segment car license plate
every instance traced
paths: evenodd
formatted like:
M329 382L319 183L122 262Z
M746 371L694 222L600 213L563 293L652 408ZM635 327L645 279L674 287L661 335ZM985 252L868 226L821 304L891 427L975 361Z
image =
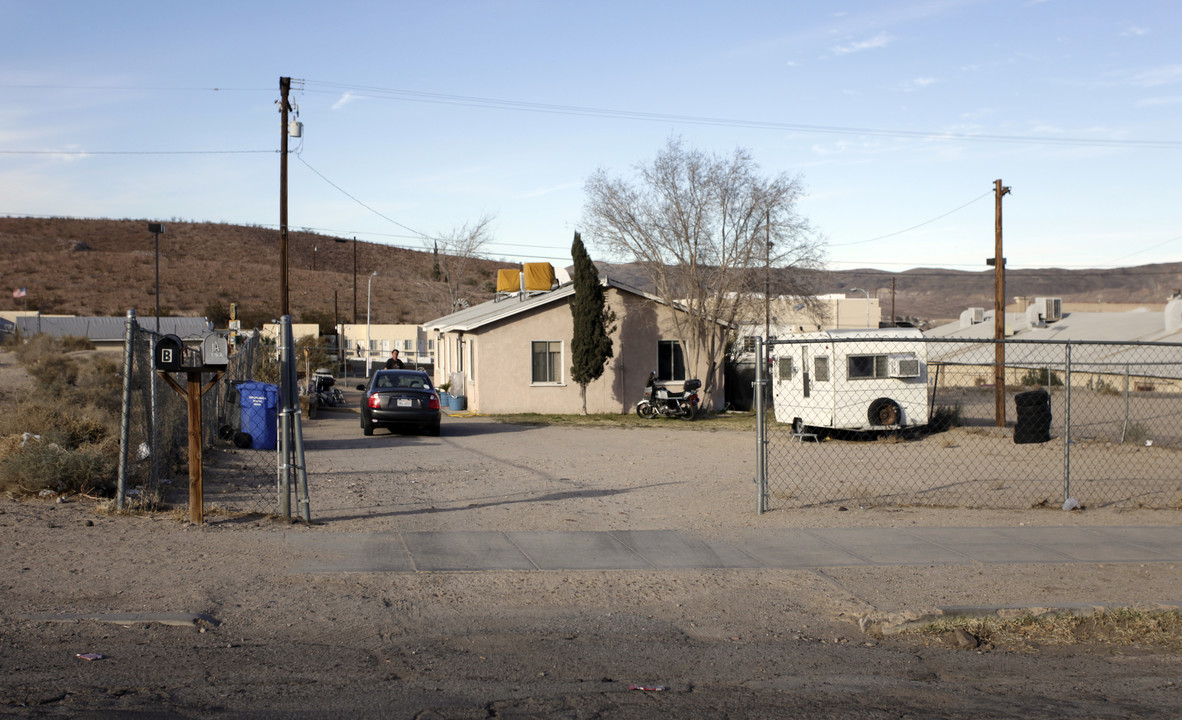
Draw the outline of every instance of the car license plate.
M412 400L407 398L398 398L396 402L397 407L403 407L408 408L413 407Z

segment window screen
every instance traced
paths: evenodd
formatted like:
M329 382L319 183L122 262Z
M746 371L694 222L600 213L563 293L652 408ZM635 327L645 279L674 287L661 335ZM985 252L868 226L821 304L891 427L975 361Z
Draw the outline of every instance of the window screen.
M531 383L561 383L561 341L532 341L531 346Z

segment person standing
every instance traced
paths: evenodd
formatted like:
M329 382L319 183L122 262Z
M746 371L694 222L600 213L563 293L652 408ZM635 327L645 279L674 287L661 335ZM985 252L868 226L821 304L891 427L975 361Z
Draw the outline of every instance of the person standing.
M386 361L385 368L388 369L405 369L405 364L399 358L399 350L395 349L391 351L391 357Z

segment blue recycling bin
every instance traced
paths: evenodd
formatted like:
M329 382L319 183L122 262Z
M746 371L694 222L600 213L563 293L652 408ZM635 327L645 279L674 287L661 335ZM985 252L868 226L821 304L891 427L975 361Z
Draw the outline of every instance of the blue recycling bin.
M277 385L256 381L248 381L236 385L240 395L240 433L249 436L250 440L249 444L236 442L236 444L254 449L273 450L277 448L277 419L279 399L279 389Z

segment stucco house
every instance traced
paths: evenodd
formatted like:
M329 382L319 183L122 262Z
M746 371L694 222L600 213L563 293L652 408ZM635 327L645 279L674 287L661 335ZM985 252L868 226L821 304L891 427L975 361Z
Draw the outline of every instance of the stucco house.
M490 414L529 412L559 414L580 414L582 405L579 385L570 379L573 321L569 303L574 294L574 285L566 282L549 291L505 293L493 300L426 323L424 327L436 341L435 383L462 383L469 410ZM605 277L601 279L607 304L617 316L613 341L614 357L609 360L601 377L587 386L587 412L592 413L632 413L651 372L656 369L663 380L686 380L695 367L705 369L708 363L688 357L674 330L673 313L685 311L669 306L652 294ZM721 365L714 370L711 397L702 397L704 408L722 408L723 376ZM715 325L720 335L726 332L725 324Z

